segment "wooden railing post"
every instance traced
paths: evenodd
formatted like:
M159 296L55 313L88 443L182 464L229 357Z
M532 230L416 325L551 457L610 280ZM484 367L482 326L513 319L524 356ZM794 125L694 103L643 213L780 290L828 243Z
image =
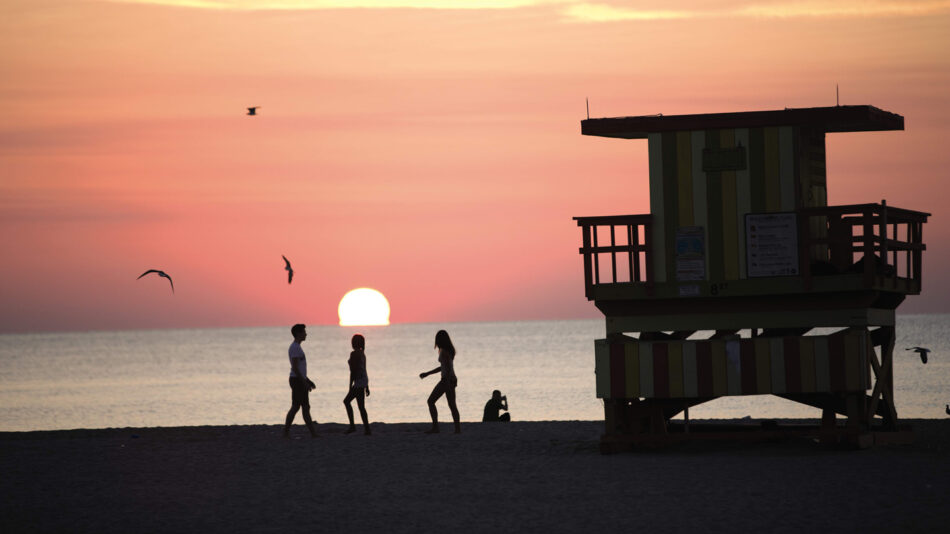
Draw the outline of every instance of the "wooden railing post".
M593 298L593 288L592 267L591 250L590 227L589 225L581 225L582 233L582 251L584 262L585 296L589 299Z
M881 241L880 252L880 272L875 274L879 277L878 281L883 283L883 281L886 277L888 261L888 246L887 242L888 238L887 233L887 209L886 200L882 198L881 205L879 222L879 232Z
M616 246L615 225L611 224L610 227L610 245L611 249L610 251L611 257L612 277L611 282L616 284L617 280L616 250L615 248Z
M863 255L864 281L865 287L869 288L873 286L874 281L873 276L872 257L874 254L874 234L873 219L874 209L865 207L862 211L863 225Z
M592 251L593 257L593 268L594 272L593 274L594 284L600 284L599 267L599 255L597 251L598 245L598 239L597 224L593 223L591 226L592 230L593 247Z

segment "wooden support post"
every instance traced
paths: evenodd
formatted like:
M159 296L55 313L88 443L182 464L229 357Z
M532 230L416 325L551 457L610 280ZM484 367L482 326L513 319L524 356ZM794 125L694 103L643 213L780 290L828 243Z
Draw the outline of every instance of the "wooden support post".
M877 358L877 356L872 349L869 354L869 358L875 379L872 393L868 400L867 418L866 422L869 427L872 425L874 416L876 415L879 403L883 394L884 381L882 379L884 376L884 371Z
M614 436L620 434L622 430L625 417L623 403L617 399L604 399L605 417L605 434L609 436Z
M888 430L897 430L897 417L896 408L894 400L893 379L893 352L896 338L895 327L892 326L880 327L885 331L886 337L881 346L881 365L884 383L882 387L882 396L884 400L886 411L884 419L885 428Z

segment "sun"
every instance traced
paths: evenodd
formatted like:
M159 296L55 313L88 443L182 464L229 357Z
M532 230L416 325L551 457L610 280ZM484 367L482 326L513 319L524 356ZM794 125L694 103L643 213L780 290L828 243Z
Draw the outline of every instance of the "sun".
M339 324L345 326L389 325L390 307L389 303L383 294L375 289L367 288L357 288L346 293L342 298L338 306Z

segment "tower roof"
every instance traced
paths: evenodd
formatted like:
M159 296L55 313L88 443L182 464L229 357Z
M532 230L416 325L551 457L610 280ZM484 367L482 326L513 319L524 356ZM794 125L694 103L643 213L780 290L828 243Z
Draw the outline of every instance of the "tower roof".
M783 126L801 126L813 128L826 132L885 131L904 129L904 117L869 105L851 106L818 107L812 108L787 108L783 110L719 113L663 116L658 115L589 119L581 121L583 135L633 139L644 139L651 133L715 129L768 127Z

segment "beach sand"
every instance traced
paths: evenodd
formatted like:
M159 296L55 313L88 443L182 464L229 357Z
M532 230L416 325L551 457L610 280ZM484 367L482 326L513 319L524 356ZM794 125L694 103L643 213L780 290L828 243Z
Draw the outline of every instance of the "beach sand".
M916 442L857 451L830 449L803 439L771 443L696 443L665 450L601 455L598 446L602 421L463 423L463 433L455 436L444 422L441 435L422 434L427 424L373 424L373 436L343 434L344 425L319 424L320 438L310 439L302 425L295 425L293 439L283 439L278 425L81 430L0 434L0 532L428 532L440 530L448 532L674 532L801 531L912 532L943 530L950 520L950 418L943 420L912 420Z

